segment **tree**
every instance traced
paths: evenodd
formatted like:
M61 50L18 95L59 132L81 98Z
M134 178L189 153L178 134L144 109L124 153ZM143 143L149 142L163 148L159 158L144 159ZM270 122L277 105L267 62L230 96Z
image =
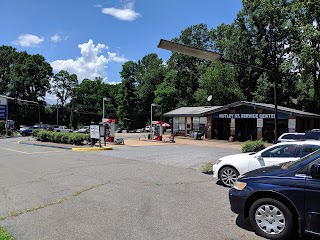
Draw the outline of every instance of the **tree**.
M54 75L53 79L52 90L55 95L56 95L62 106L65 106L68 100L72 97L73 89L77 87L78 85L77 75L75 74L71 74L70 76L69 72L65 71L66 70L61 70L60 72Z
M288 49L290 53L289 57L291 61L292 71L296 76L296 88L299 92L298 97L301 106L306 106L306 109L310 111L320 111L320 74L319 76L320 68L320 7L318 2L314 0L301 0L299 1L293 1L292 6L293 12L292 10L291 20L288 28L289 32L290 46Z
M210 65L209 61L196 58L177 53L173 53L168 61L168 70L176 71L176 74L170 76L173 78L167 80L176 90L177 107L186 106L193 106L197 103L194 97L194 94L199 87L199 80L202 74L204 73L206 68ZM213 46L213 41L210 32L205 24L199 24L186 28L188 29L183 30L179 38L173 39L173 41L186 45L208 50Z
M167 74L167 75L163 82L158 85L156 90L155 93L155 97L154 102L158 105L157 109L160 109L162 114L172 110L174 109L176 105L176 101L175 97L176 93L177 90L170 83L171 75L175 74L176 73L172 71L168 73Z
M138 65L134 61L129 61L123 64L122 72L120 72L122 80L120 87L119 92L116 99L118 106L117 111L117 115L119 119L119 122L123 128L135 128L136 109L137 107L136 102L135 87L137 84L137 77Z
M10 46L1 46L0 49L0 94L5 94L5 95L9 93L9 85L11 81L12 76L11 75L11 70L15 59L17 54L16 49Z
M142 126L138 125L140 127L144 127L146 120L149 116L151 105L154 101L155 96L155 92L158 85L162 83L165 76L165 69L163 65L162 59L158 58L157 54L148 54L138 61L137 84L135 88L135 92L137 104L136 111L137 115L136 120L139 124L140 122Z
M213 95L210 105L225 105L229 103L246 99L239 85L235 80L235 73L233 69L228 66L229 65L222 62L212 64L212 67L208 68L206 72L201 76L200 83L200 88L196 91L195 96L200 104L204 106L204 100L206 100L209 95Z

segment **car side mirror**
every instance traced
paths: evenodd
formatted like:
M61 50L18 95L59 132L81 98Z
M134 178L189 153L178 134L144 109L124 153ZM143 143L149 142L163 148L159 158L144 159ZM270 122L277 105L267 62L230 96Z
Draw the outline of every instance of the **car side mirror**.
M257 155L256 157L258 161L264 160L263 159L263 157L261 155Z
M315 164L311 166L311 177L314 178L319 179L320 177L320 164Z

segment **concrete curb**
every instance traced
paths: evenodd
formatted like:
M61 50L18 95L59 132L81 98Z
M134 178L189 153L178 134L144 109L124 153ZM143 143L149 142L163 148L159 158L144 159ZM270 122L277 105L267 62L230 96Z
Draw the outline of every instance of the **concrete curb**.
M89 147L91 148L85 147L81 148L77 147L72 148L71 150L74 151L100 151L107 150L111 150L113 149L112 146L108 146L104 147Z
M97 151L108 150L112 150L112 146L98 147L70 147L55 145L49 144L51 143L45 144L47 143L41 144L43 143L38 143L27 140L21 140L23 141L18 141L18 144L23 144L37 146L46 147L62 149L76 151Z
M35 146L48 147L62 149L68 150L72 150L72 148L71 147L59 146L55 146L47 144L41 144L33 143L29 141L18 141L18 144L32 145Z

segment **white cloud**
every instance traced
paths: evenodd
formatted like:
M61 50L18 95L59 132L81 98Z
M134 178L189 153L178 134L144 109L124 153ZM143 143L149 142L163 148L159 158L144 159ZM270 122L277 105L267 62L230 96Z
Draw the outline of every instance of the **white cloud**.
M63 40L67 40L69 38L67 36L63 36L57 33L55 35L51 36L51 41L55 43L59 42Z
M101 12L104 14L110 15L120 20L125 21L133 21L142 15L140 15L140 14L135 11L134 10L134 4L131 2L127 3L126 3L122 9L116 8L102 8Z
M84 78L93 79L96 77L101 77L106 79L106 74L105 70L109 62L113 61L114 62L124 62L128 61L126 58L119 56L115 53L107 52L107 56L102 55L103 50L107 50L108 48L106 45L98 43L96 46L91 39L87 43L79 44L78 47L80 48L81 56L75 60L71 59L63 60L57 60L52 62L51 65L55 73L59 72L61 70L65 70L72 74L76 74L80 83Z
M36 36L37 35L29 34L23 34L19 35L17 40L14 41L14 44L24 47L34 47L38 45L40 43L44 41L44 38Z

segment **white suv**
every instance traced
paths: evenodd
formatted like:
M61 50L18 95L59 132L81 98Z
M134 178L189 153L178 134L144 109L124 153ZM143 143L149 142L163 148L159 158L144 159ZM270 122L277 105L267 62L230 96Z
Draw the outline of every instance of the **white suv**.
M278 138L277 142L288 142L302 140L302 139L305 134L306 133L284 133Z

